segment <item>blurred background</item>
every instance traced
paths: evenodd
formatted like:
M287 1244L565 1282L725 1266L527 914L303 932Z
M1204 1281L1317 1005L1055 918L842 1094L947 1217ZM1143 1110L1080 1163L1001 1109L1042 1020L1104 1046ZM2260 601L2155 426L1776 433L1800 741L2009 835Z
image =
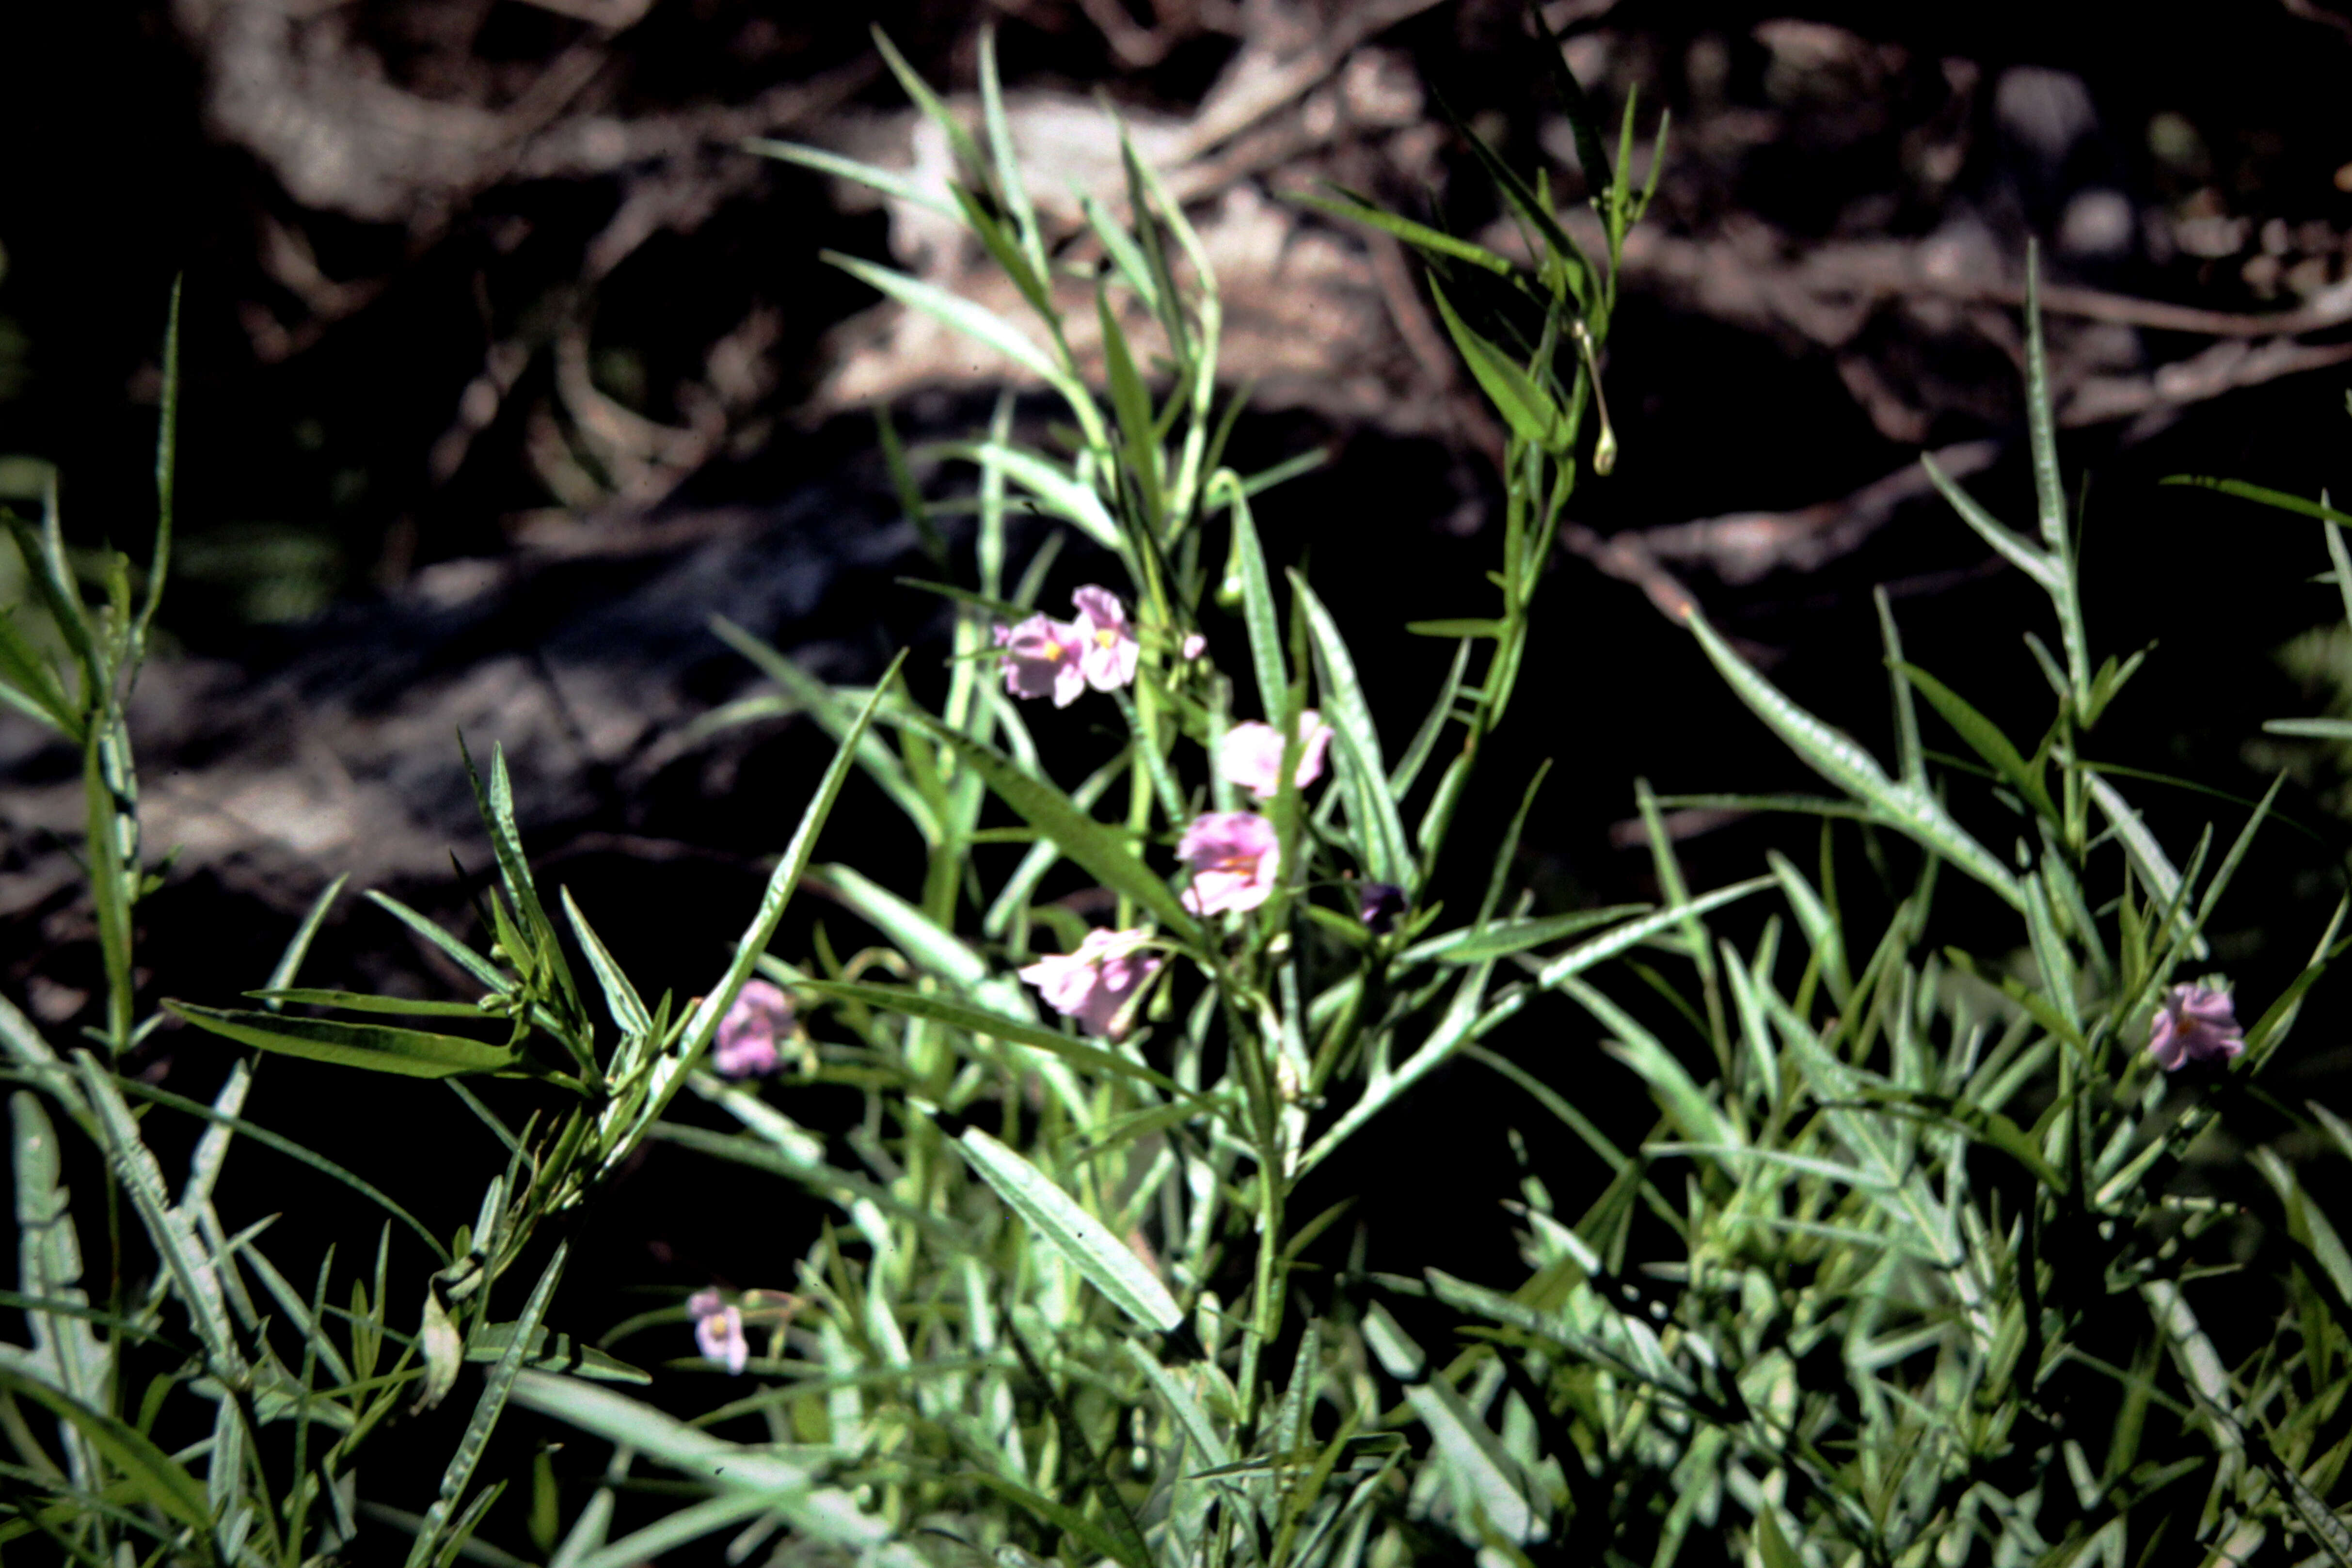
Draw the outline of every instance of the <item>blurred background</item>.
M1498 527L1493 424L1459 373L1407 256L1285 201L1326 180L1507 248L1511 234L1445 108L1581 210L1581 173L1522 8L1500 0L119 0L0 9L9 118L0 161L0 494L21 504L56 466L70 538L145 549L167 293L184 278L180 549L137 719L152 843L183 850L143 918L152 991L217 1002L261 980L307 900L341 872L466 925L482 844L454 742L507 747L534 850L651 993L707 985L826 754L814 728L781 716L718 730L696 721L754 686L707 625L722 612L834 678L870 675L893 646L945 647L938 600L895 587L915 544L876 452L877 405L915 442L984 423L1008 368L896 311L821 258L827 249L888 262L1013 311L1008 290L918 211L742 151L746 137L796 139L937 181L947 163L874 51L878 23L929 80L971 102L981 29L996 28L1016 140L1051 223L1116 190L1114 111L1189 206L1224 285L1231 385L1255 388L1234 451L1246 468L1321 448L1330 461L1263 500L1272 548L1311 567L1368 670L1391 747L1417 723L1447 650L1402 634L1405 620L1477 612ZM2102 652L2158 651L2096 738L2105 759L2250 797L2287 768L2286 815L2219 915L2216 959L2254 994L2294 973L2340 884L2347 757L2261 733L2264 717L2352 712L2352 652L2315 527L2158 479L2221 473L2311 496L2341 480L2352 344L2352 15L2321 0L1865 5L1550 0L1544 12L1606 117L1634 99L1638 167L1672 111L1657 207L1631 248L1605 383L1624 456L1578 495L1531 676L1486 782L1502 817L1537 760L1559 760L1518 873L1549 908L1651 892L1632 792L1811 788L1653 603L1688 591L1797 696L1882 750L1888 720L1871 588L1887 586L1912 654L2031 743L2049 700L2020 637L2042 607L1929 495L1915 460L1931 450L2005 517L2028 515L2019 381L2025 247L2039 240L2070 483L2082 482L2091 635ZM0 716L0 987L60 1030L94 1004L97 960L73 868L79 763ZM614 1278L762 1284L723 1218L681 1205L654 1170L599 1234ZM445 991L454 980L383 916L349 902L319 946L313 983ZM1750 873L1769 846L1815 856L1807 824L1689 811L1669 819L1700 885ZM916 848L873 801L847 798L825 851L887 881ZM344 1158L393 1160L421 1093L395 1084ZM1494 1079L1434 1082L1424 1113L1490 1133ZM2150 782L2139 793L2179 846L2227 801ZM2287 1071L2340 1073L2340 1015L2321 993ZM208 1084L218 1051L168 1030L148 1045L150 1072ZM1507 1245L1501 1212L1417 1239L1473 1254ZM1445 1193L1419 1178L1386 1208L1400 1234ZM1552 1025L1530 1023L1513 1052L1554 1064ZM925 465L934 497L970 490L970 471ZM1054 591L1112 569L1072 550ZM268 1093L324 1082L289 1062ZM1508 1164L1490 1134L1463 1158Z

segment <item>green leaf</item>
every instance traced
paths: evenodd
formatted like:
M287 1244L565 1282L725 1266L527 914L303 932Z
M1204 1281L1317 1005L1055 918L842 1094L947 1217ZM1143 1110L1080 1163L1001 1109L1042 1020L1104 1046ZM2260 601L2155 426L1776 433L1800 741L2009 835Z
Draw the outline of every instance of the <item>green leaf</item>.
M1498 276L1508 277L1514 268L1508 260L1487 248L1380 208L1339 186L1325 182L1326 187L1336 195L1301 191L1286 193L1284 199L1338 218L1378 229L1428 253L1444 256L1477 266Z
M1737 1130L1664 1043L1601 993L1584 981L1569 975L1557 983L1614 1036L1608 1049L1648 1083L1659 1104L1693 1142L1713 1146L1729 1146L1741 1142ZM1696 908L1696 904L1661 914L1677 918Z
M1916 783L1895 784L1858 744L1796 705L1738 655L1693 607L1684 616L1706 653L1734 690L1808 765L1867 806L1884 821L1985 883L2014 907L2023 910L2023 894L2001 862L1955 822L1937 800Z
M534 1332L522 1364L535 1370L564 1373L595 1381L636 1384L651 1383L650 1374L592 1346L577 1343L569 1335L541 1328ZM519 1321L478 1325L466 1342L465 1360L475 1362L501 1362L522 1327Z
M1033 842L983 917L982 931L989 938L1002 938L1010 928L1015 915L1025 907L1040 883L1061 855L1052 839L1041 837ZM1124 749L1079 785L1069 796L1073 808L1087 814L1112 783L1125 775L1129 755Z
M1465 926L1421 942L1398 956L1401 966L1432 960L1458 964L1506 956L1625 916L1644 914L1652 907L1644 903L1615 905L1539 917L1493 922L1480 926Z
M1200 943L1198 925L1166 883L1152 873L1117 831L1091 818L1049 781L1027 772L1005 756L918 712L909 721L951 750L1013 809L1057 846L1063 854L1098 879L1102 884L1150 912L1166 930L1191 946Z
M1767 874L1720 888L1680 904L1633 920L1549 959L1537 971L1538 984L1547 988L1556 986L1649 939L1670 927L1705 915L1755 892L1776 885L1776 877Z
M1897 664L1901 675L1928 701L1969 747L2011 785L2046 821L2058 822L2061 814L2046 789L2040 768L2028 762L2003 733L1974 707L1927 672L1906 662Z
M417 1568L435 1561L445 1533L453 1528L455 1513L493 1430L504 1410L517 1376L541 1339L541 1322L567 1258L568 1244L559 1243L516 1322L508 1326L510 1335L484 1385L474 1412L444 1473L437 1495L423 1520L408 1559L408 1568Z
M1451 337L1483 391L1516 434L1557 457L1566 453L1573 437L1569 423L1552 397L1523 369L1489 340L1469 329L1461 319L1443 288L1432 278L1428 283Z
M425 938L466 970L490 991L502 996L513 990L512 982L484 957L470 949L418 912L389 895L372 889L363 895Z
M15 1212L19 1232L18 1281L24 1293L8 1303L26 1313L32 1343L28 1363L68 1396L86 1404L105 1402L111 1356L91 1326L108 1314L92 1312L81 1285L83 1264L68 1192L60 1183L60 1149L55 1130L36 1094L19 1090L9 1097L14 1149Z
M795 828L793 835L763 891L760 905L738 944L726 973L682 1026L677 1045L656 1059L625 1129L605 1135L603 1172L608 1172L630 1152L646 1129L660 1117L685 1082L687 1067L697 1060L717 1032L720 1021L763 953L814 852L815 844L879 707L898 679L907 654L899 653L841 738L834 758Z
M525 1370L518 1376L512 1395L516 1404L563 1421L624 1448L715 1483L739 1488L785 1490L808 1485L813 1478L810 1469L787 1457L719 1439L641 1402L574 1379Z
M1387 787L1386 768L1370 706L1349 653L1329 612L1297 571L1288 572L1295 601L1304 612L1318 673L1322 711L1341 741L1340 762L1350 771L1357 824L1370 873L1374 879L1412 889L1413 862L1394 800Z
M162 350L158 429L154 469L157 504L156 525L142 601L131 637L130 657L134 664L144 655L150 630L168 578L174 528L176 456L181 381L180 366L181 311L184 277L173 277Z
M2318 502L2314 502L2287 493L2236 480L2205 476L2172 475L2158 482L2168 486L2185 486L2206 488L2333 524L2352 526L2352 515Z
M1930 455L1923 454L1919 461L1937 490L1966 523L2000 555L2048 591L2056 592L2063 580L2061 566L2036 548L2004 527L1945 474Z
M14 706L32 718L47 725L78 745L82 739L81 718L48 662L16 625L8 611L0 608L0 692L10 695Z
M129 1078L116 1081L121 1092L227 1127L242 1137L295 1159L363 1197L408 1227L444 1266L451 1260L438 1238L381 1190L331 1161L272 1131L200 1102Z
M1089 1045L1035 1024L908 988L809 978L797 983L797 989L912 1018L928 1019L967 1032L1048 1052L1096 1073L1127 1078L1188 1099L1201 1098L1166 1076L1111 1051Z
M121 1475L140 1495L179 1522L201 1531L210 1529L211 1512L204 1485L143 1434L116 1417L13 1370L5 1361L0 1361L0 1390L45 1408L72 1427L113 1471Z
M2159 909L2175 905L2182 877L2140 816L2100 772L2090 770L2088 774L2089 793L2108 821L2124 849L2132 870L2149 889ZM2176 911L2175 929L2186 938L2191 955L2201 961L2207 955L2207 946L2183 906Z
M1073 1508L1048 1498L1018 1482L992 1472L976 1469L965 1472L965 1478L996 1492L1045 1522L1050 1523L1096 1556L1108 1558L1129 1568L1147 1568L1149 1558L1136 1543L1107 1530Z
M196 1235L194 1218L171 1206L159 1166L122 1096L122 1082L85 1051L73 1061L85 1096L95 1114L94 1132L147 1231L213 1360L215 1373L232 1382L245 1375L245 1364L233 1338L222 1293L220 1270Z
M625 1035L643 1040L654 1034L653 1019L638 994L579 909L566 887L560 894L566 917L598 981L614 1023Z
M577 1558L576 1568L631 1568L658 1561L677 1548L733 1524L768 1513L782 1511L783 1506L806 1494L805 1487L766 1491L730 1490L677 1510L605 1546Z
M1106 549L1126 556L1129 543L1098 495L1051 460L1001 441L946 442L923 447L924 455L945 459L959 459L998 470L1029 492L1052 514L1068 521Z
M958 208L903 174L850 159L815 147L773 139L754 137L747 139L740 144L746 152L794 164L868 187L892 198L950 218L960 217Z
M1124 440L1126 461L1144 509L1146 525L1153 539L1161 538L1164 487L1151 401L1129 351L1124 329L1110 307L1108 290L1098 286L1096 294L1098 326L1103 344L1107 378L1118 423Z
M1289 680L1269 571L1251 510L1230 470L1221 470L1209 486L1213 497L1221 488L1231 497L1232 530L1224 594L1239 594L1265 722L1279 727L1285 722Z
M428 1000L309 988L283 987L245 992L245 996L268 1003L320 1006L375 1014L482 1019L488 1016L480 1006L473 1002Z
M836 900L869 924L921 968L969 990L986 985L992 977L988 963L971 946L914 906L847 865L835 863L813 869L807 880L812 889Z
M1160 1281L1126 1245L1027 1159L983 1132L971 1127L958 1140L971 1166L1014 1211L1066 1259L1092 1284L1133 1320L1150 1329L1167 1333L1182 1321L1182 1312Z
M821 258L900 303L929 315L1002 355L1064 395L1074 404L1091 402L1084 388L1018 328L985 308L919 278L828 249L820 253Z
M585 1017L557 934L541 902L523 847L514 810L510 779L501 746L494 746L491 771L486 789L460 739L460 749L485 826L488 831L504 886L517 919L522 922L521 943L535 955L533 966L553 980L561 1014L568 1025ZM562 1042L584 1070L591 1065L585 1055L583 1021L577 1040L571 1027L560 1032ZM511 943L507 945L509 961L520 968L525 957ZM490 901L495 915L498 904L494 896Z
M803 670L796 663L723 616L711 617L713 633L751 662L840 745L856 724L856 707L843 695ZM879 737L862 732L851 751L858 763L916 827L928 845L942 841L943 830L929 802L908 776L903 763Z
M900 86L925 116L940 126L947 137L961 169L978 178L985 178L989 167L971 134L955 114L912 68L877 24L868 29L876 47Z
M1404 629L1409 634L1452 639L1463 638L1490 640L1498 639L1507 629L1507 622L1493 618L1454 618L1406 622Z
M511 1069L522 1059L518 1051L464 1038L400 1028L218 1009L167 998L161 1005L167 1013L240 1043L278 1053L410 1076L430 1078Z
M2288 718L2265 720L2261 727L2267 733L2294 737L2336 740L2352 739L2352 720L2327 718Z

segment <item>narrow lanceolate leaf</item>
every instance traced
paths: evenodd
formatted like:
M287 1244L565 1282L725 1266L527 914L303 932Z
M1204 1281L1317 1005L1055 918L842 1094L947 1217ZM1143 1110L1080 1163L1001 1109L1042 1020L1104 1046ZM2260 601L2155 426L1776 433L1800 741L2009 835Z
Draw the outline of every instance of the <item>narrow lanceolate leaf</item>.
M1505 956L1629 916L1649 913L1650 905L1637 904L1609 906L1556 915L1492 922L1482 926L1462 927L1420 943L1400 954L1399 963L1404 965L1433 959L1456 965Z
M2041 769L2029 763L2011 740L1979 711L1927 672L1905 662L1898 666L1901 675L1927 701L1973 750L1997 771L2000 778L2019 792L2043 820L2055 822L2060 815L2044 785Z
M0 695L6 695L13 705L30 717L46 724L77 743L81 740L79 715L46 657L16 626L8 612L0 609Z
M89 1299L81 1288L82 1260L66 1189L60 1184L59 1146L55 1130L37 1096L21 1090L9 1098L14 1145L15 1208L19 1229L18 1305L26 1314L32 1343L31 1365L68 1396L86 1403L101 1399L110 1357L87 1316ZM73 1453L76 1484L88 1485L95 1479L86 1437ZM52 1303L57 1310L43 1311L30 1302Z
M966 988L982 987L991 977L988 962L967 944L911 904L848 865L835 863L814 868L808 876L812 891L836 899L871 925L919 967Z
M567 1245L560 1243L526 1303L496 1364L487 1377L474 1413L443 1476L439 1491L420 1525L408 1561L408 1568L417 1568L436 1561L444 1535L451 1527L460 1501L492 1432L506 1406L516 1379L540 1339L541 1322L566 1260Z
M1340 219L1362 224L1391 235L1423 251L1465 261L1502 277L1513 271L1509 260L1485 247L1377 207L1332 184L1333 195L1309 192L1290 192L1283 198Z
M1166 930L1186 942L1197 942L1197 925L1165 882L1150 872L1119 832L1087 815L1050 782L1026 771L1003 754L918 713L912 720L987 782L991 789L1059 848L1064 855L1100 880L1102 884L1150 911Z
M1515 434L1556 455L1566 451L1571 439L1568 422L1558 404L1529 374L1493 343L1465 325L1444 290L1432 278L1430 287L1448 331L1477 382Z
M1928 455L1923 454L1919 461L1937 488L1963 521L1997 552L2047 591L2056 592L2064 580L2061 567L2041 550L2003 526L1941 469Z
M598 981L614 1023L625 1035L642 1038L653 1033L653 1020L645 1004L573 900L567 887L561 891L561 899L566 916Z
M685 1424L663 1411L605 1388L570 1378L525 1370L514 1381L513 1400L521 1406L550 1416L657 1462L729 1489L788 1490L810 1486L815 1478L808 1468L787 1456L723 1440Z
M1318 677L1323 713L1344 741L1343 762L1351 755L1358 783L1359 808L1365 819L1360 825L1374 877L1401 885L1408 882L1412 859L1395 803L1387 788L1386 767L1370 706L1348 648L1329 612L1298 572L1289 572L1295 601L1304 612Z
M1538 972L1538 983L1549 988L1615 956L1672 927L1776 883L1776 877L1767 874L1720 888L1681 904L1632 920L1548 960Z
M348 880L348 873L334 878L318 895L282 952L268 983L268 988L276 989L292 986L307 956L310 946Z
M1024 1156L979 1129L967 1129L959 1140L967 1159L1005 1202L1117 1306L1142 1326L1162 1332L1175 1328L1183 1314L1160 1281L1123 1242Z
M485 1015L482 1008L472 1002L441 1001L379 996L326 988L289 987L244 993L247 998L279 1006L289 1003L335 1008L353 1011L410 1017L438 1017L482 1019Z
M791 1458L762 1448L728 1442L692 1427L661 1411L607 1389L569 1378L525 1370L516 1380L514 1401L614 1443L633 1456L649 1458L716 1485L727 1495L766 1494L764 1501L802 1535L865 1553L858 1560L878 1568L922 1568L927 1559L894 1540L889 1524L861 1508L855 1498L840 1488L818 1486L814 1472ZM617 1568L644 1558L617 1554L624 1542L593 1552L586 1542L602 1537L602 1523L575 1547L567 1542L564 1559L577 1567ZM620 1479L617 1465L607 1481Z
M635 1384L650 1384L650 1374L592 1346L575 1342L571 1335L540 1329L532 1337L523 1363L528 1369L567 1374L596 1381ZM518 1322L482 1323L467 1341L464 1360L474 1362L500 1362L515 1341L521 1324Z
M1239 592L1263 715L1266 722L1280 727L1286 721L1285 707L1289 681L1270 575L1250 507L1241 493L1239 480L1228 470L1222 470L1212 479L1212 494L1223 489L1232 497L1232 530L1225 592Z
M912 204L950 218L961 217L956 205L908 176L807 145L767 138L749 138L741 144L745 151L864 185L895 200Z
M796 988L820 996L858 1003L876 1009L941 1023L957 1030L1053 1053L1090 1071L1146 1082L1170 1094L1196 1098L1170 1078L1115 1052L1080 1041L1035 1024L903 987L811 979L801 980Z
M2105 777L2094 771L2089 774L2089 794L2108 820L2123 847L2133 870L2150 891L2158 908L2175 906L2180 888L2180 874L2137 812ZM2176 909L2175 928L2187 936L2191 955L2201 961L2208 949L2200 935L2196 933L2183 900L2183 906Z
M1098 495L1052 461L1003 442L992 440L985 442L950 442L923 448L925 455L964 460L1001 473L1030 493L1047 511L1073 524L1104 548L1127 554L1128 542Z
M0 1391L48 1410L76 1431L103 1460L108 1469L122 1478L139 1496L183 1524L201 1529L208 1524L209 1509L205 1487L179 1463L135 1428L107 1413L16 1371L0 1361Z
M214 1373L225 1382L240 1383L247 1371L233 1335L217 1271L190 1218L169 1204L161 1169L116 1085L114 1075L86 1052L79 1054L74 1064L84 1095L96 1114L97 1128L117 1177L129 1197L210 1358Z
M751 662L781 688L786 699L817 722L840 745L856 724L856 709L853 703L761 640L722 616L713 616L709 623L714 633ZM944 831L929 802L906 774L904 763L878 736L861 731L853 749L858 762L906 815L929 845L940 842Z
M1854 741L1795 704L1742 659L1693 607L1684 616L1709 658L1734 690L1808 765L1872 810L1874 815L1989 886L2013 907L2023 910L2025 901L2015 879L2001 862L1958 824L1934 796L1917 785L1891 780L1874 758Z
M608 1122L598 1128L605 1140L603 1170L609 1170L627 1155L646 1128L660 1117L685 1082L686 1070L715 1037L720 1019L758 964L814 852L817 839L856 758L857 751L887 695L894 686L906 657L898 654L843 735L834 759L806 808L723 977L684 1024L678 1045L656 1059L649 1071L645 1094L635 1102L625 1129L617 1130ZM616 1120L624 1103L616 1101L607 1117Z
M454 1036L394 1027L291 1017L265 1012L214 1009L168 998L161 1006L173 1016L243 1044L279 1053L404 1075L431 1078L511 1069L521 1058L514 1049Z
M1081 399L1087 394L1037 344L1012 324L984 308L924 281L856 258L826 250L822 258L901 303L929 315L995 351L1052 386Z

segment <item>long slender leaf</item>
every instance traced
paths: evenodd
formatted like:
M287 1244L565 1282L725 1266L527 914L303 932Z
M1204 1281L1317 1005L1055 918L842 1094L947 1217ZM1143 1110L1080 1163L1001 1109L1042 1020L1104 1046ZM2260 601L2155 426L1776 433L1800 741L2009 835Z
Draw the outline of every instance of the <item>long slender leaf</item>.
M438 1078L458 1073L497 1071L512 1068L522 1059L520 1051L468 1039L390 1026L358 1024L262 1012L215 1009L168 998L161 1006L172 1015L237 1042L274 1052L407 1076Z
M1343 742L1342 762L1350 766L1356 786L1353 797L1362 820L1359 824L1374 879L1408 888L1413 862L1394 800L1387 787L1386 765L1369 701L1353 660L1330 612L1297 571L1289 572L1294 598L1304 612L1318 676L1323 710Z
M138 1430L116 1417L13 1370L5 1361L0 1361L0 1391L47 1409L82 1436L110 1469L131 1483L138 1494L180 1522L202 1530L209 1524L211 1511L205 1487L179 1463Z
M568 1245L561 1242L534 1287L495 1365L487 1376L481 1395L442 1478L437 1495L423 1519L408 1558L408 1568L421 1568L436 1560L446 1532L452 1529L459 1502L509 1397L516 1379L540 1342L541 1322L567 1259Z
M814 994L853 1002L881 1010L941 1023L957 1030L1045 1051L1096 1073L1127 1078L1182 1097L1198 1098L1168 1077L1111 1051L1087 1044L1035 1024L910 988L810 978L801 981L798 988Z
M1144 1327L1166 1333L1182 1321L1182 1312L1160 1281L1129 1248L1027 1159L981 1130L968 1127L959 1140L967 1159L1001 1197L1115 1305Z
M1198 945L1198 926L1163 880L1153 874L1129 848L1121 833L1087 814L1049 781L1028 772L1003 754L918 713L911 720L981 776L996 794L1058 847L1063 854L1099 879L1106 886L1149 910L1167 931L1190 945Z
M1861 746L1793 703L1737 653L1693 608L1685 617L1710 660L1738 694L1808 765L1866 805L1883 820L1986 884L2014 907L2023 909L2023 894L2008 869L1951 818L1936 798L1916 784L1894 782Z

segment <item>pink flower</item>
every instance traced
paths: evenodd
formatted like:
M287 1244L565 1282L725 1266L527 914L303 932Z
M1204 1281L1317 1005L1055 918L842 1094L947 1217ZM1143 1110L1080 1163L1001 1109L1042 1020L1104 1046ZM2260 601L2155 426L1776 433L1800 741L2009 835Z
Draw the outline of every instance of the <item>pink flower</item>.
M730 1374L740 1375L745 1369L750 1353L740 1307L723 1303L717 1289L697 1291L688 1299L687 1309L695 1324L695 1336L698 1348L706 1358L725 1366Z
M1080 615L1073 629L1081 640L1077 658L1086 683L1097 691L1109 691L1130 685L1136 676L1140 645L1118 598L1101 587L1089 585L1075 590L1072 601Z
M1193 871L1192 884L1181 895L1184 905L1197 915L1209 915L1229 911L1245 911L1262 904L1273 891L1279 861L1279 845L1273 825L1265 818L1250 811L1204 813L1189 825L1178 844L1178 856Z
M1279 790L1278 774L1287 737L1270 725L1250 720L1227 730L1218 758L1221 774L1261 800L1272 799ZM1303 789L1321 776L1332 733L1315 709L1307 709L1299 715L1300 750L1295 774L1297 785Z
M1048 955L1018 970L1019 977L1037 988L1050 1007L1065 1016L1075 1018L1087 1031L1117 1039L1127 1031L1130 1001L1165 961L1159 956L1139 950L1150 936L1146 929L1117 931L1100 928L1090 930L1075 951L1066 955Z
M791 1034L794 1009L791 998L778 987L761 978L748 979L719 1025L712 1063L722 1076L740 1078L763 1075L774 1071L781 1059L779 1040Z
M1206 640L1202 634L1196 632L1187 634L1182 640L1180 650L1181 657L1187 661L1198 660L1206 650Z
M2193 985L2173 986L2152 1021L2148 1050L2159 1068L2170 1072L2191 1061L2226 1061L2240 1054L2245 1047L2241 1028L2235 1019L2231 997L2227 992Z
M1087 679L1080 663L1087 631L1080 625L1055 622L1042 613L1012 626L999 625L994 628L995 643L1005 651L1002 667L1007 690L1017 697L1027 699L1051 695L1056 707L1066 707L1084 691Z

